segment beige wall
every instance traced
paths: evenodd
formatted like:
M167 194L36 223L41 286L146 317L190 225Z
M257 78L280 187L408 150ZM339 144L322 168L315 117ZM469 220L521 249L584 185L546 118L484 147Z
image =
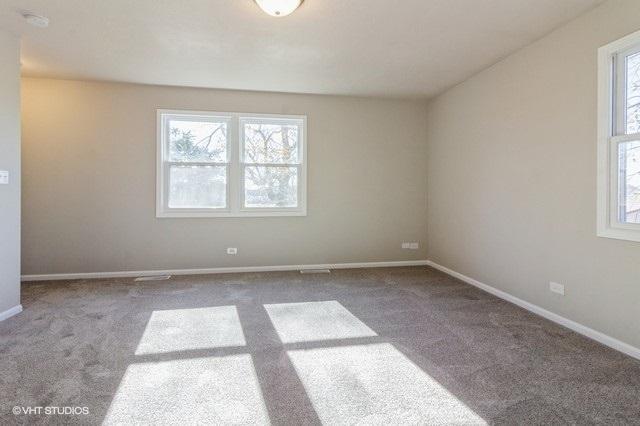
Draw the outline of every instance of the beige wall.
M640 1L613 0L590 12L435 99L428 108L428 204L429 256L433 261L640 348L640 244L596 237L596 51L598 47L640 29ZM549 281L558 281L566 286L565 298L549 292Z
M20 90L19 41L16 37L0 31L0 170L9 171L10 175L9 185L0 185L0 314L20 304L20 199Z
M63 273L238 266L407 260L426 259L426 249L408 251L399 249L402 241L426 241L426 149L425 102L338 97L258 93L24 78L23 83L23 274ZM308 217L281 218L156 219L155 214L156 108L189 109L308 115ZM239 247L238 256L226 256L226 247Z

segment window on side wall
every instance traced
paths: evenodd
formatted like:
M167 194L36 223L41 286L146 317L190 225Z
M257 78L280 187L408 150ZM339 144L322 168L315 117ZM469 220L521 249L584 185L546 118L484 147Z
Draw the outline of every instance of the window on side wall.
M598 236L635 241L640 241L640 31L600 48L598 54Z

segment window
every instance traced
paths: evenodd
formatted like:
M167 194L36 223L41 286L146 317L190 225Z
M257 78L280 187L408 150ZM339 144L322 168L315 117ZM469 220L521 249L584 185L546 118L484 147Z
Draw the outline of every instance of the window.
M294 116L158 110L158 142L157 217L231 217L254 216L306 216L306 116Z
M635 241L640 241L640 31L600 48L598 54L598 230L598 236Z

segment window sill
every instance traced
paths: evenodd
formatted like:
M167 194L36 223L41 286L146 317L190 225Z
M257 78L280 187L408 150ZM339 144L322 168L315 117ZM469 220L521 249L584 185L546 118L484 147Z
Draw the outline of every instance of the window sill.
M636 242L640 242L640 230L607 227L605 228L598 229L597 235L598 237L614 239Z
M180 212L176 211L166 212L156 212L156 218L162 219L167 218L248 218L271 217L306 217L308 212L299 210L279 211L269 210L271 211L254 211L226 212Z

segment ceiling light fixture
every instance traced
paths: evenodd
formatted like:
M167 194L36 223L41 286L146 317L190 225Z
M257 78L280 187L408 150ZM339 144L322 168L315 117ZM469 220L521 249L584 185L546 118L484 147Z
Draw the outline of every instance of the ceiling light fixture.
M26 12L22 14L22 15L26 22L33 26L41 28L45 28L49 26L49 20L48 18L43 16Z
M304 0L255 0L259 7L266 13L272 16L277 17L281 17L289 15L297 9Z

